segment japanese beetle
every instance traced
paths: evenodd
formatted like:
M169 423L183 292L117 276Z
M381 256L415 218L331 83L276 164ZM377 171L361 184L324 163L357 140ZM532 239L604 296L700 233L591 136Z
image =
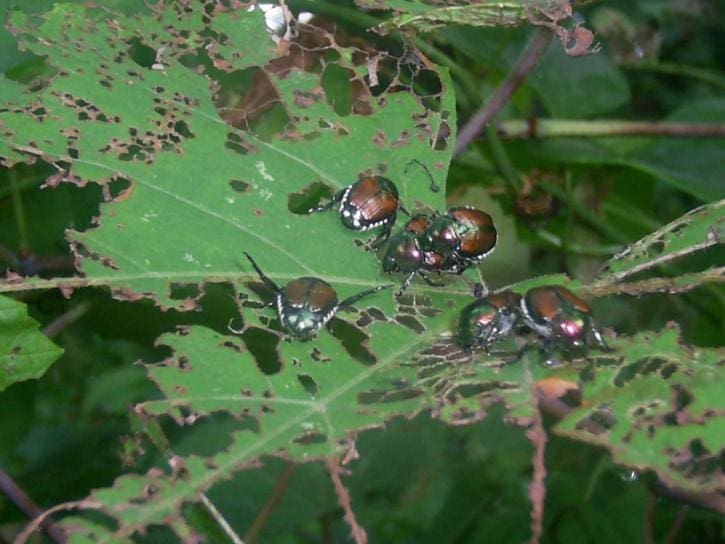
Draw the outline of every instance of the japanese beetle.
M509 291L502 291L476 300L463 308L459 317L458 336L459 345L466 351L482 347L488 355L491 344L508 335L513 331L520 319L519 308L522 298L520 294Z
M421 249L437 251L447 258L441 270L460 274L469 266L480 262L488 256L495 248L497 240L497 233L490 215L478 209L468 206L450 208L446 214L436 216L429 227L421 238Z
M405 276L398 294L399 295L408 287L413 277L417 274L429 284L435 286L440 285L429 279L425 272L439 271L444 261L444 256L435 251L425 251L420 248L419 241L430 225L430 218L423 214L417 214L408 221L402 230L391 239L383 258L383 271L389 273L402 272Z
M533 288L528 291L520 301L521 315L525 324L544 339L544 348L549 358L547 362L552 363L550 356L554 348L559 348L567 354L585 349L593 344L601 350L609 350L601 333L595 328L591 310L588 304L569 290L561 286L554 285Z
M309 210L313 212L329 210L339 203L339 213L343 225L349 229L357 231L365 231L376 228L383 227L377 241L386 240L389 236L396 219L398 207L402 209L399 200L399 194L397 188L393 182L385 177L374 175L368 175L361 178L335 195L330 202L325 205Z
M335 291L330 284L321 279L313 277L302 277L289 282L284 288L280 288L275 282L265 275L254 260L248 253L244 253L264 284L276 294L274 302L282 326L286 332L296 339L305 340L316 336L340 309L349 307L362 298L390 287L389 285L376 287L359 293L339 302Z

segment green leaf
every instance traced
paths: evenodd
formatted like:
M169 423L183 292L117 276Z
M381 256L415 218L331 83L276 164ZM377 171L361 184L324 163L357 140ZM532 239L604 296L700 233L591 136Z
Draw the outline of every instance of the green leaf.
M52 363L64 352L58 347L38 331L38 323L27 315L27 308L25 304L6 297L0 296L0 392L15 383L42 376Z
M718 244L725 240L725 199L695 209L635 243L606 263L598 278L603 283L610 283L641 271L649 269L657 265Z
M172 298L171 285L228 279L252 272L239 260L243 249L253 254L270 277L281 280L310 274L330 281L343 295L382 282L379 262L372 253L363 253L333 213L296 216L288 211L288 198L318 181L339 191L365 172L380 172L396 181L406 208L443 207L445 180L451 149L444 141L435 142L439 129L446 126L455 131L454 98L447 73L440 72L441 95L425 98L435 109L427 109L413 93L392 91L357 98L370 106L367 114L339 115L320 88L321 78L315 71L267 72L289 120L285 130L263 140L256 132L234 128L223 120L215 104L213 75L221 80L228 76L211 66L203 71L199 48L213 52L213 63L238 76L247 69L257 70L278 55L276 45L266 31L260 12L219 12L206 24L201 12L165 10L159 18L116 16L111 24L98 25L95 10L59 4L36 25L24 15L14 12L12 22L23 45L64 72L40 92L18 97L16 84L0 91L7 102L0 121L7 138L0 142L0 153L11 161L40 156L64 170L66 180L78 183L93 181L107 185L116 198L102 205L98 228L69 234L88 284L111 284L119 297L149 296L165 307L189 304ZM359 79L367 74L367 67L353 63L351 50L330 45L329 54L338 56L337 64ZM139 43L155 52L162 51L161 67L138 65L132 53ZM413 159L424 159L442 190L434 194L423 168L405 166ZM81 57L68 53L78 47L89 53ZM188 39L169 34L167 28L189 35Z
M682 344L676 325L657 333L645 332L616 342L623 360L616 364L594 364L583 385L586 404L571 414L557 428L558 432L570 437L607 447L617 462L644 470L654 470L667 485L698 492L723 491L721 473L722 438L725 434L725 404L721 390L725 350L689 347Z
M704 201L718 200L725 197L725 181L721 174L721 164L725 163L725 148L722 144L722 139L712 138L616 138L554 138L530 144L528 148L530 152L548 161L555 161L570 164L603 164L628 166L644 172ZM666 120L676 122L711 123L725 123L725 100L718 98L694 100L671 114Z

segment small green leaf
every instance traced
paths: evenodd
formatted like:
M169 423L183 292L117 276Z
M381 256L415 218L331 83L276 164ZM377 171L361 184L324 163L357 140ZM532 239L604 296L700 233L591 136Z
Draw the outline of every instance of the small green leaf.
M0 392L14 383L42 376L52 363L64 352L38 331L38 323L27 315L27 308L25 304L0 295Z

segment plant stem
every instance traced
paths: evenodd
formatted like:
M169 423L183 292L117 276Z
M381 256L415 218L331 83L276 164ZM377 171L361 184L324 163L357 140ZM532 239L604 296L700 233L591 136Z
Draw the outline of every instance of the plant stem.
M460 131L454 150L454 156L458 155L480 134L483 129L508 101L537 64L545 52L552 37L552 33L546 29L539 29L518 62L502 83L493 93L490 98L473 116Z
M594 121L551 119L512 119L497 123L498 134L503 138L512 139L569 137L583 136L588 137L615 136L651 136L666 137L721 138L725 137L725 124L719 123L646 122L642 121L610 120Z
M245 534L244 538L247 544L253 544L272 513L276 508L282 499L292 476L296 470L296 464L292 462L288 462L278 479L268 499L248 530Z
M43 512L35 503L15 482L4 470L0 469L0 491L27 516L31 519L39 518ZM44 520L41 524L41 528L52 541L58 544L62 544L66 542L65 536L62 530L50 520Z

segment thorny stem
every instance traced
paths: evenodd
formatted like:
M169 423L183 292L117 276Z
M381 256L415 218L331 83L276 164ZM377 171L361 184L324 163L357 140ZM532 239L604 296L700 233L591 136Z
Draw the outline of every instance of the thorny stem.
M297 466L294 462L288 462L278 479L268 499L248 530L244 535L244 539L247 544L253 544L272 513L276 508L282 499L292 476L296 470Z
M539 61L545 52L552 37L552 33L547 29L539 29L519 61L500 86L496 89L484 106L478 110L460 131L454 149L454 156L458 155L480 134L483 129L508 101L514 93L520 86Z
M14 481L4 470L0 469L0 491L27 516L32 519L38 518L43 512L35 503ZM67 542L63 531L49 520L46 520L41 523L41 528L50 539L57 544L62 544Z
M535 449L534 453L533 462L534 471L533 475L532 482L529 488L529 495L532 501L531 524L531 544L539 544L543 533L543 528L544 508L546 496L546 489L545 480L546 476L545 455L547 436L543 424L540 408L537 403L534 407L532 419L532 428L527 431L526 435L532 443ZM532 394L532 399L537 399L536 395Z
M18 186L16 170L11 168L8 172L8 176L12 199L13 203L13 207L20 244L20 249L29 249L29 243L25 221L22 197L19 186Z
M551 119L515 119L502 121L496 124L499 137L512 139L569 137L582 136L588 137L611 136L648 136L710 138L715 137L720 138L725 137L725 124L719 123L646 122L617 120L593 121Z
M245 544L236 533L227 521L215 506L209 499L205 493L202 493L200 497L202 503L206 508L209 513L228 537L233 544Z
M334 456L327 460L327 467L330 474L337 497L339 505L343 508L345 519L351 529L352 535L356 544L367 544L368 541L366 532L358 523L355 515L352 509L349 493L342 482L340 476L340 467L339 460Z

